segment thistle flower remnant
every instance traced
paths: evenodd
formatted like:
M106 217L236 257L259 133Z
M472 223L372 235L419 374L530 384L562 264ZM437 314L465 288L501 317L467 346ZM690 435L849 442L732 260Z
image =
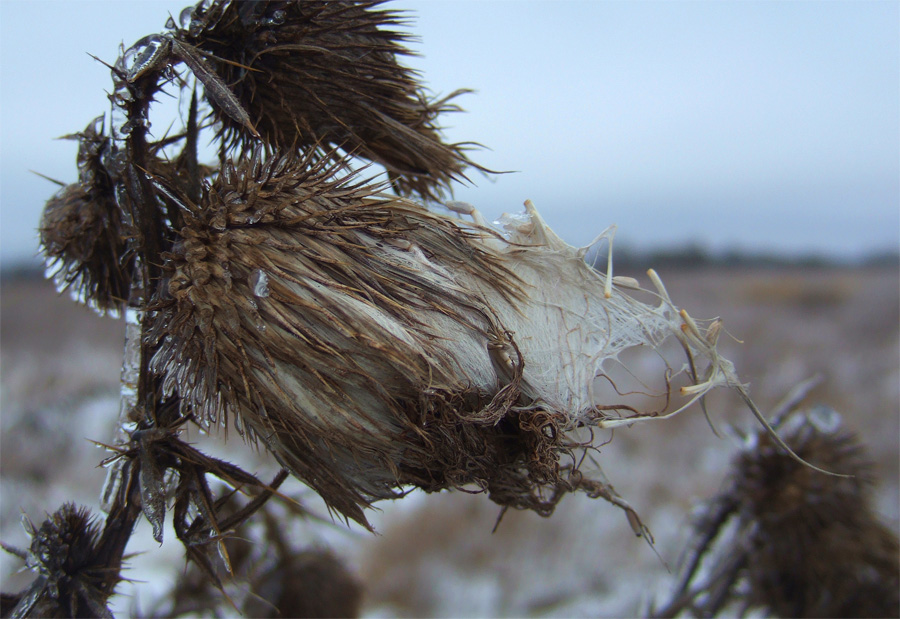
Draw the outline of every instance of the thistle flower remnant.
M152 370L162 376L165 396L180 395L184 414L192 412L208 424L233 418L250 437L261 440L285 466L316 489L338 511L365 524L361 508L376 500L400 496L408 484L431 491L476 484L500 504L549 513L562 493L580 488L580 473L559 465L560 454L572 451L569 433L584 426L616 425L625 407L595 399L592 382L624 349L642 345L657 347L670 336L680 338L693 358L707 357L713 371L694 395L735 379L707 339L689 339L683 317L665 296L657 307L634 300L584 263L584 252L566 245L546 225L529 202L526 217L509 224L504 235L486 225L474 210L472 223L434 213L410 201L380 193L321 164L311 166L279 155L265 160L259 154L238 164L228 162L199 205L185 205L185 224L166 259L166 280L154 301Z
M417 82L415 72L399 63L398 57L411 54L403 45L409 36L388 29L404 23L398 12L377 9L379 2L303 2L225 2L201 3L183 13L179 28L171 21L175 44L202 54L193 64L208 67L228 89L228 97L218 88L207 88L207 96L226 143L240 143L251 146L261 140L282 149L317 149L320 155L335 147L384 165L397 192L406 195L414 194L426 199L437 199L452 180L462 180L465 167L481 168L467 158L464 144L443 144L435 120L442 113L460 110L450 102L464 89L440 99L428 97Z
M4 546L6 550L20 556L38 576L29 588L17 595L4 595L4 616L25 617L113 617L107 607L107 602L117 579L112 580L112 587L107 580L109 567L101 547L98 528L86 510L68 502L38 527L25 520L26 527L32 539L30 549L26 552Z

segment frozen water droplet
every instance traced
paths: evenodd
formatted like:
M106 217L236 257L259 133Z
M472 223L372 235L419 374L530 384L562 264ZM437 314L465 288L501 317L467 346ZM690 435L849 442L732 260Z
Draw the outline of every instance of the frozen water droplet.
M228 573L233 575L233 569L223 540L218 540L217 545L218 553ZM212 534L209 535L212 537Z
M203 16L207 14L211 3L207 0L203 0L195 6L188 7L182 10L179 16L179 21L181 28L188 31L193 36L197 36L203 28L204 24Z
M182 28L186 30L189 29L192 21L194 7L187 7L181 11L179 18L179 22Z
M129 307L126 311L126 337L122 370L120 377L123 389L128 388L136 390L140 368L141 340L141 324L144 313Z
M268 297L270 293L269 288L269 275L262 270L256 269L250 274L249 283L255 296L262 298Z
M285 22L286 16L285 11L281 10L275 10L271 16L263 20L264 25L271 26L276 26L281 25Z
M130 83L135 81L148 72L159 69L167 62L171 41L168 37L155 34L143 38L125 52L123 59L123 64L126 71L126 80Z
M114 462L107 472L107 475L101 490L100 507L104 512L108 513L112 507L116 496L122 485L122 481L124 462L122 458Z

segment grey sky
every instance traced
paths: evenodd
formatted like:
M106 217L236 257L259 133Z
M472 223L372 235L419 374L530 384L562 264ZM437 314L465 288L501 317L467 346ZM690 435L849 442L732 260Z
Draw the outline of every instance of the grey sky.
M698 241L714 249L774 250L792 254L815 251L851 256L900 245L900 4L893 2L552 2L399 2L390 5L414 10L417 58L410 59L436 94L467 86L479 92L459 99L468 112L445 118L450 141L477 141L490 148L472 157L490 169L518 171L489 180L474 173L475 187L459 187L455 199L471 202L492 219L531 198L558 233L572 244L585 244L607 225L618 223L620 239L642 247ZM29 168L67 182L75 179L74 144L52 138L79 130L107 108L108 71L85 53L113 62L119 41L129 45L145 34L161 30L169 11L176 15L185 4L177 2L4 2L0 3L0 123L2 154L0 185L0 257L4 262L34 255L40 210L56 187L29 173Z

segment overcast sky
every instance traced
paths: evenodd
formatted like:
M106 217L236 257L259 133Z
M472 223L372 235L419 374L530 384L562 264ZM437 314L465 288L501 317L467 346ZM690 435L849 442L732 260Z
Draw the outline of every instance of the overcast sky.
M900 243L900 7L897 2L398 2L389 5L415 12L409 30L421 38L413 46L422 56L407 61L422 71L432 92L445 94L464 86L478 91L459 100L468 111L445 118L449 141L477 141L490 148L472 157L491 169L517 171L491 180L473 174L474 187L458 187L455 198L472 203L492 219L531 198L553 228L572 245L585 244L610 223L619 224L619 239L639 248L696 241L716 251L731 248L798 254L811 251L847 256L897 248ZM75 180L75 143L52 139L79 130L108 107L109 72L86 53L114 62L119 42L129 45L146 34L161 31L169 13L179 15L183 2L32 2L1 0L0 7L0 257L5 263L34 256L40 212L55 186L28 172L34 170L66 182Z

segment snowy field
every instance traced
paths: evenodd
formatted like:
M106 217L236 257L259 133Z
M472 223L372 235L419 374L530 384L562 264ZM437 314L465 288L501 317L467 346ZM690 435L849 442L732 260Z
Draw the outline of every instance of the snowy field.
M371 519L379 534L313 521L290 523L295 545L334 548L365 584L364 615L372 616L634 616L648 596L664 594L674 581L666 566L676 564L692 507L719 489L736 442L715 437L698 409L670 421L618 430L599 455L600 465L617 492L635 507L656 538L655 550L634 536L623 513L603 501L567 496L552 517L546 519L529 512L509 512L492 535L499 508L482 495L413 493L401 501L381 504ZM796 383L818 372L826 379L806 400L810 404L824 403L841 412L846 425L859 434L878 467L877 510L895 531L898 527L900 436L900 278L897 269L829 269L672 271L656 266L674 301L698 318L722 317L731 337L720 337L720 346L763 409L771 407ZM2 343L0 536L4 542L21 547L28 545L20 523L23 512L37 523L67 500L95 508L105 472L96 465L106 454L87 440L110 441L118 408L118 380L124 329L122 323L97 317L41 281L6 280L2 287ZM122 615L151 613L155 600L183 574L180 546L169 529L162 549L152 540L148 524L142 523L132 539L134 559L113 608ZM278 469L264 454L257 454L232 436L227 445L194 432L190 438L202 450L243 463L251 471L270 479ZM708 407L717 424L749 427L755 422L732 394L714 392ZM16 591L30 581L31 574L14 574L21 562L5 553L0 566L4 591ZM294 481L281 488L327 519L325 507Z

